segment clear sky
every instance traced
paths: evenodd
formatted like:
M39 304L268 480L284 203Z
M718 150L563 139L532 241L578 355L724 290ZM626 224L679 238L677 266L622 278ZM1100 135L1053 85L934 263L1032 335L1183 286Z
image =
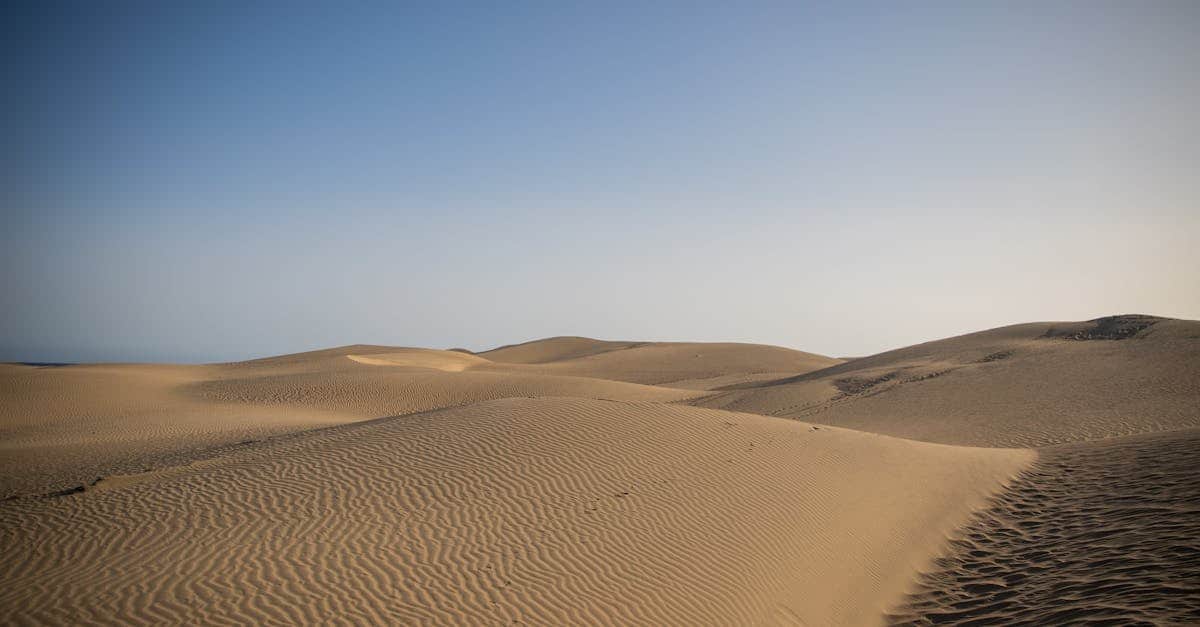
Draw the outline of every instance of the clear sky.
M613 339L751 341L852 356L1019 321L1083 319L1127 311L1200 319L1200 2L1038 2L730 3L445 3L439 8L344 3L134 2L5 4L3 19L0 265L0 360L227 360L359 342L476 349L563 333Z

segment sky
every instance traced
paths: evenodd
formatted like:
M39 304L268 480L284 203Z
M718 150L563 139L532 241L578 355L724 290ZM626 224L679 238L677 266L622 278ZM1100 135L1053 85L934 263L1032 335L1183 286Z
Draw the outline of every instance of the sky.
M3 19L0 167L0 361L225 361L355 343L480 349L547 336L768 343L837 356L860 355L1005 324L1133 313L1200 319L1200 2L672 3L234 3L5 3Z

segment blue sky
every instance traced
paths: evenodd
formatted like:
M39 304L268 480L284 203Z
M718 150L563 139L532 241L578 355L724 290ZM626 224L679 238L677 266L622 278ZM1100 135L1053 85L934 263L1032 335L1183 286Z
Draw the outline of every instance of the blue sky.
M144 3L5 7L5 133L1 272L5 323L0 330L0 360L224 360L358 342L478 349L547 335L576 334L607 338L755 341L838 355L866 353L1006 323L1139 312L1200 319L1200 36L1200 4L1192 2L864 3L601 3L447 4L434 8L388 4Z

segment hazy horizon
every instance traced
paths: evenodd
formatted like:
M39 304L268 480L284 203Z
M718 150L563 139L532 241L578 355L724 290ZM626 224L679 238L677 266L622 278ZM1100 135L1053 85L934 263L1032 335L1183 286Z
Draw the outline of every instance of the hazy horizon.
M857 356L1007 324L1134 313L1200 319L1200 2L1023 3L725 7L690 4L440 8L159 5L5 7L6 110L0 265L4 311L0 361L227 361L358 343L480 350L559 334L631 340L727 341L772 344L833 356Z
M629 338L582 336L578 334L563 334L559 335L523 339L499 344L473 347L457 344L435 345L401 345L364 341L306 346L273 353L256 354L214 359L164 359L157 362L153 360L121 359L14 359L0 360L0 363L51 364L114 363L152 363L207 364L223 363L248 360L351 346L389 346L451 350L465 349L475 353L481 353L496 349L562 337L579 337L604 341L695 342L686 338ZM1060 320L1029 320L952 333L935 337L924 338L870 352L855 353L814 351L802 346L790 346L776 343L713 339L703 341L717 343L741 343L767 345L793 349L830 357L845 359L856 359L919 344L1001 327L1040 322L1055 322ZM1123 312L1113 315L1132 314L1141 316L1142 312ZM1077 320L1061 320L1061 322L1072 322L1095 319L1088 318Z

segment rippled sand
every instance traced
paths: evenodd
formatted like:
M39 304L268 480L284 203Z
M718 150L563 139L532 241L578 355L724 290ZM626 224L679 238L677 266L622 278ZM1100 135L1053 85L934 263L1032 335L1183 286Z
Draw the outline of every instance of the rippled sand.
M979 515L952 545L951 553L920 579L920 589L891 617L893 624L1055 624L1078 623L1123 625L1200 624L1200 430L1193 430L1136 436L1044 449L1037 464L1018 479L990 509Z

